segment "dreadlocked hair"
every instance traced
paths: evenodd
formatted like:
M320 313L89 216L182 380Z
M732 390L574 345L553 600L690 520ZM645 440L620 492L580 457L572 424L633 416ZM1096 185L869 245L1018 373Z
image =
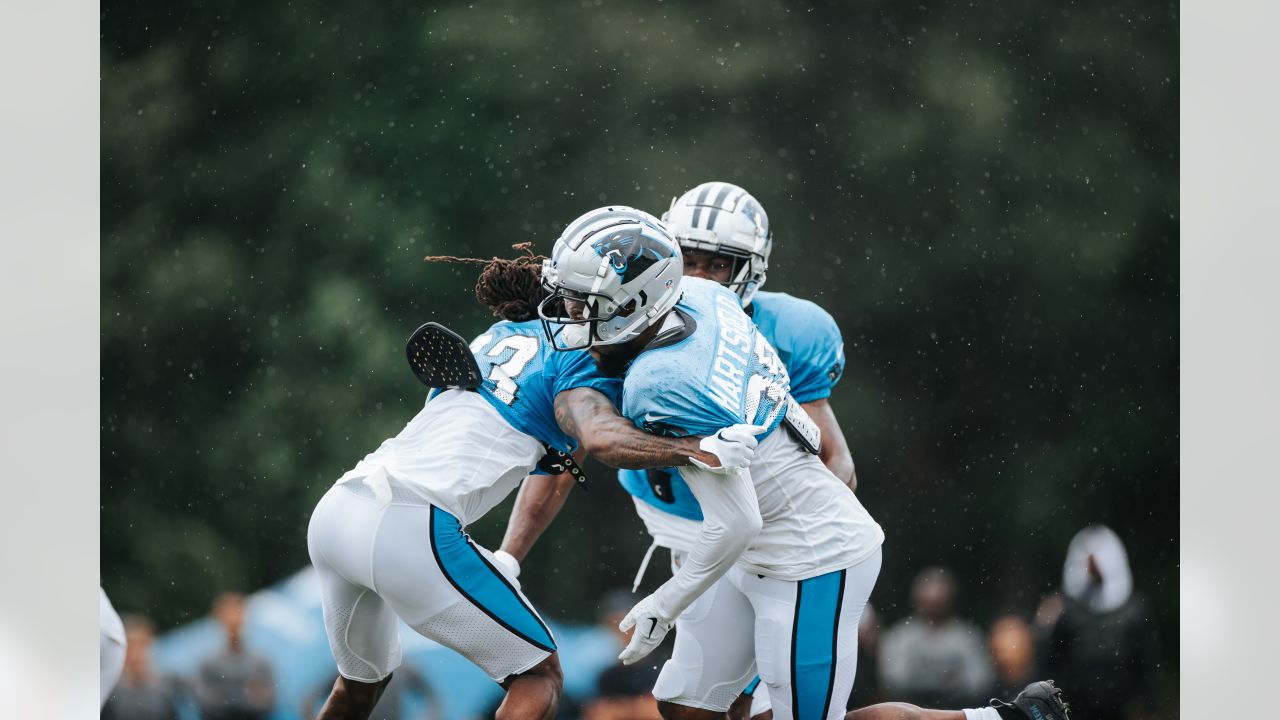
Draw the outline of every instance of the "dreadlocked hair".
M512 259L493 257L489 260L451 256L426 256L425 261L478 264L484 266L476 282L475 291L477 301L489 308L493 315L510 321L521 322L538 318L538 306L547 295L541 284L541 263L546 257L532 253L530 241L512 245L513 249L526 254Z

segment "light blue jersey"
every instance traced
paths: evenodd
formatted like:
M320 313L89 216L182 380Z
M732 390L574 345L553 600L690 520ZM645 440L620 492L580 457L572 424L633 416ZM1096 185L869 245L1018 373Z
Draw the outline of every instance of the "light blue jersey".
M650 433L680 437L710 435L727 426L744 423L765 426L770 433L782 421L790 382L781 360L740 307L736 295L717 283L696 278L683 278L682 297L675 307L693 324L680 339L645 350L630 364L623 385L622 414Z
M787 369L791 384L791 394L797 402L805 403L827 398L842 375L844 367L843 340L833 318L815 303L786 294L760 291L755 294L750 310L752 319L759 331L775 350ZM701 521L703 516L695 498L675 469L652 469L648 470L618 470L618 480L630 494L656 508L686 519Z
M778 353L787 368L791 382L791 394L798 403L806 403L828 398L842 375L845 361L842 336L833 318L817 304L783 293L759 291L754 295L749 312L757 327Z
M473 340L470 346L485 380L477 390L513 427L555 449L571 454L578 442L561 430L554 417L553 399L561 392L578 387L589 387L600 391L617 405L621 390L621 380L602 376L586 351L556 352L547 341L540 320L521 322L499 321Z

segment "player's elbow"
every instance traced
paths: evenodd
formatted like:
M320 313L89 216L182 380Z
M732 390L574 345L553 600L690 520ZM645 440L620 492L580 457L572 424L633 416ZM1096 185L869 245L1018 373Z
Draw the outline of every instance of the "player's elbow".
M729 525L731 532L731 542L738 552L745 551L755 540L762 530L763 526L763 519L757 506L744 509Z
M763 519L759 512L757 511L745 519L742 532L742 546L744 550L756 539L763 529Z
M623 458L618 451L618 444L612 441L607 432L596 431L584 434L580 441L582 451L609 467L618 468L622 467Z
M856 492L858 483L857 482L856 469L851 457L847 454L844 454L844 461L840 466L840 470L835 474L848 486L850 490Z
M823 459L824 464L832 474L849 487L851 491L856 491L857 485L855 466L850 453L846 451L832 453L829 457Z

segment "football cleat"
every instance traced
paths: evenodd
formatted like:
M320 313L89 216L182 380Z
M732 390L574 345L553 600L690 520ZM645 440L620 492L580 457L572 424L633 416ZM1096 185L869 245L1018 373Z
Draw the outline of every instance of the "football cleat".
M1061 697L1062 690L1056 687L1052 680L1031 683L1010 702L992 699L989 706L997 709L1002 718L1009 719L1014 718L1032 720L1069 720L1068 707ZM1014 715L1011 711L1017 711L1020 715Z

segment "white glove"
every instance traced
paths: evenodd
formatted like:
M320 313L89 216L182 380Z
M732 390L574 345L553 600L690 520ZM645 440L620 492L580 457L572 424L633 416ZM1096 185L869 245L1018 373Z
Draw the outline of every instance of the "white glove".
M749 467L755 456L755 449L758 443L756 435L765 431L766 427L757 425L737 424L720 430L716 434L705 437L699 442L699 449L716 456L720 462L720 466L713 467L693 457L689 458L691 464L711 472L726 474L735 470Z
M521 585L517 579L520 573L520 566L519 561L510 554L502 550L499 550L493 553L495 563L503 574L506 575L516 589L520 589Z
M635 627L630 640L618 657L624 665L631 665L648 655L661 643L672 627L673 619L667 617L661 609L655 596L650 594L638 602L628 613L618 626L623 633Z

